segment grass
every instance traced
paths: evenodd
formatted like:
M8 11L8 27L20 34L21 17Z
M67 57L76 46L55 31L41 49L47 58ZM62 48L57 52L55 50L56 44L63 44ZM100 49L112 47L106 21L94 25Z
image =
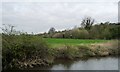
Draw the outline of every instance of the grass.
M64 39L50 38L45 38L46 42L52 46L53 47L57 47L63 45L85 45L86 43L86 45L98 43L105 43L111 40L99 40L95 39L97 40L87 39Z
M2 35L2 55L3 71L4 69L15 68L21 68L19 69L30 68L28 67L33 68L35 66L47 66L55 62L53 61L58 58L58 59L61 58L69 59L71 60L77 58L81 58L95 56L106 56L110 54L112 55L117 54L117 45L115 50L115 46L111 48L109 48L107 47L110 44L106 44L106 42L112 41L110 40L99 40L81 39L64 39L48 38L44 38L44 39L39 36L35 36L23 35L18 36L10 35L12 36L6 35ZM102 43L106 45L107 46L106 47L99 46L98 46L95 44L100 44L102 44ZM96 45L94 46L95 45L89 46L92 44L94 44ZM116 44L118 43L114 43Z

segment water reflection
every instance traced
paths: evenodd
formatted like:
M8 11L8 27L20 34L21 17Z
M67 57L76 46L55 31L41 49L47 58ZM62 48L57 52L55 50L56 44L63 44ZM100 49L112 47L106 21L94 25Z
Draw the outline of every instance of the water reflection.
M78 72L76 71L79 70L110 70L109 72L111 72L111 69L112 70L118 70L118 58L114 57L105 57L103 58L91 58L87 60L88 59L84 60L73 60L75 61L68 60L64 60L62 59L56 60L54 64L50 66L46 67L37 67L30 69L24 70L20 71L22 70L10 71L3 71L6 72L58 72L56 71L61 72L73 72L73 71L70 70L76 70L74 72ZM119 72L117 71L112 71L113 72ZM107 72L109 71L105 71L103 72Z
M99 59L93 58L86 61L81 60L77 61L69 62L70 61L66 61L62 62L61 60L61 63L58 63L52 66L51 70L118 70L118 58L109 57L107 58L101 58Z

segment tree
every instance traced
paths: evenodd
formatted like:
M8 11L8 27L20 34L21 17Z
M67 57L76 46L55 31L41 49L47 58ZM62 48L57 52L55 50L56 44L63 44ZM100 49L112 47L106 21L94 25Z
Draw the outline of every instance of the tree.
M10 24L3 24L4 27L0 27L2 29L3 33L8 35L19 34L20 32L21 31L17 31L13 28L16 27Z
M90 29L94 23L94 19L91 18L91 17L87 17L83 19L81 25L81 26L87 30L91 30Z
M55 28L53 27L51 27L48 32L50 38L51 37L52 39L52 35L53 36L55 32Z
M49 34L54 33L55 33L55 28L53 27L52 26L48 32Z
M75 29L71 30L72 39L73 38L78 39L87 39L89 35L88 31L84 29L79 30L81 29Z

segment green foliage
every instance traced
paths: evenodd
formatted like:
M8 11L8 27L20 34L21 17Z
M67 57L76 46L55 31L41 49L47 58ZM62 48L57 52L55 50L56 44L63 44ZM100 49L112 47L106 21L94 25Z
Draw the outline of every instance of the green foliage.
M120 25L115 25L117 26L114 26L110 28L111 36L113 38L114 38L118 39L120 36Z
M104 23L103 25L103 23L99 25L96 25L92 26L92 27L89 31L89 35L91 39L115 39L119 38L120 34L119 32L120 28L120 26L115 24L111 24L107 22L108 23Z
M71 29L71 34L73 38L78 39L87 39L89 35L88 31L84 29L73 29L72 31Z
M112 23L106 22L104 23L103 23L92 25L89 26L89 22L88 24L88 28L84 27L82 28L83 27L76 28L69 30L60 31L49 34L50 33L46 34L41 35L46 38L46 37L49 38L53 37L54 38L64 38L79 39L118 39L120 36L120 31L119 33L120 29L120 25L116 23Z
M19 60L17 61L21 60L19 61L24 61L28 59L33 59L37 58L44 59L48 54L49 56L48 51L48 46L42 38L34 36L24 35L17 35L19 36L15 35L17 36L11 35L2 35L2 46L3 50L2 48L3 52L2 50L3 54L2 56L3 58L2 57L3 63L3 69L10 66L12 62L15 63L14 59L15 60Z

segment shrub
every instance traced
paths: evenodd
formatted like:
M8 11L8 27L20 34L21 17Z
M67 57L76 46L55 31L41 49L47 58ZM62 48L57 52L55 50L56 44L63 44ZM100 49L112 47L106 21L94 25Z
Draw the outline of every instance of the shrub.
M91 56L93 56L93 54L89 47L83 46L77 46L65 45L64 47L56 49L57 50L56 57L59 58L64 58L71 59L84 57Z
M2 57L3 55L2 61L3 59L3 69L8 67L12 67L11 63L15 64L15 60L22 61L24 61L28 59L33 59L37 58L44 59L48 54L49 56L48 51L48 46L42 38L40 37L25 35L20 35L16 36L12 35L14 36L10 35L2 35L2 49L3 47L2 51L3 53Z
M89 34L87 30L83 29L73 29L72 31L71 29L72 38L81 39L88 39L89 38Z
M75 52L76 54L77 49L72 46L68 45L66 45L60 48L54 49L57 51L56 54L56 58L62 58L73 59L75 56Z
M86 56L90 57L88 56L93 56L93 53L89 47L80 45L79 47L78 45L78 47L80 54L81 57L88 57Z

